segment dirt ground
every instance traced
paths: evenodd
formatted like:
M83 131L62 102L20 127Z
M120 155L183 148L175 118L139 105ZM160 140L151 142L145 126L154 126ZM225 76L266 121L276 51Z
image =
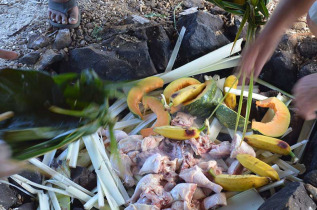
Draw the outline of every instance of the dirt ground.
M23 55L32 51L26 47L28 39L32 34L43 34L49 36L53 36L57 31L50 26L47 18L48 0L0 0L0 48L3 49L13 50ZM124 19L132 15L137 15L158 22L172 23L172 17L174 8L182 1L180 0L172 0L164 1L152 0L148 1L138 0L79 0L78 2L80 10L82 14L82 20L81 25L78 29L72 30L72 33L79 31L85 30L86 24L90 23L94 24L94 28L104 27L103 28L121 24ZM88 44L82 41L84 37L77 37L72 47L82 46ZM16 64L12 61L10 62L0 59L0 67L6 64ZM22 67L20 64L18 67Z
M76 29L71 30L73 43L69 48L70 50L77 47L82 47L99 41L90 36L94 30L101 28L107 29L115 25L125 24L123 20L130 16L135 15L160 23L168 27L173 27L173 12L176 7L176 16L186 8L176 6L183 3L187 0L165 0L167 1L154 0L78 0L79 7L82 14L82 21L80 26ZM22 55L35 51L27 48L28 38L33 34L42 34L49 37L53 36L57 33L57 29L50 26L47 18L48 0L0 0L0 49L14 50ZM306 24L306 18L302 17L294 25L292 29L287 32L291 34L306 33L309 31ZM6 61L0 58L0 67L6 66L17 67L27 67L15 61ZM272 12L279 0L272 0L268 6L269 11ZM205 8L200 8L207 11L210 3L205 1Z

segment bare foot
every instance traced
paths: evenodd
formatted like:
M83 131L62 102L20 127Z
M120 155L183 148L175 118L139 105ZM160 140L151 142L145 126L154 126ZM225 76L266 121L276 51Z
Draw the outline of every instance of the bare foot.
M67 15L55 10L49 8L48 13L48 18L54 22L61 24L75 24L78 22L78 18L79 10L77 5L69 10ZM64 3L68 1L69 0L51 0L59 3Z

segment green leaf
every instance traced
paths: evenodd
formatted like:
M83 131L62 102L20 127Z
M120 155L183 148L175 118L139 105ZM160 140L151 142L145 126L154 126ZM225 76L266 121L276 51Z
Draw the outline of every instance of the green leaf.
M256 82L273 90L274 90L278 91L287 96L290 98L295 99L295 98L294 96L290 94L285 91L281 90L283 89L278 88L273 85L272 85L269 83L258 78Z
M224 7L238 10L242 10L243 11L245 9L243 5L238 4L226 1L222 1L222 3L224 6Z
M259 0L258 5L257 3L257 7L262 14L267 18L269 17L269 13L266 7L266 5L264 1L265 0Z
M248 123L250 115L252 104L253 85L253 81L254 69L251 73L249 86L249 90L247 102L246 113L244 126L242 138L243 140L246 133L248 125Z
M237 131L238 127L240 118L241 112L243 101L243 92L245 87L245 83L246 77L244 73L243 75L243 79L242 83L241 92L239 100L238 110L237 114L238 113L236 120L235 129L235 134ZM247 120L246 121L247 123Z
M242 20L240 26L236 35L235 38L231 51L232 53L232 49L233 50L236 43L245 25L249 15L249 9L251 8L247 7Z
M10 145L13 154L13 158L22 160L41 155L52 150L57 149L85 135L89 135L96 132L101 127L105 127L110 123L114 124L114 120L110 117L108 100L117 96L123 97L123 93L119 91L125 83L117 83L101 80L95 72L91 70L84 71L80 74L63 74L51 77L50 75L37 71L26 71L10 69L5 69L0 72L0 95L3 96L0 100L0 112L11 111L15 112L12 118L0 122L0 137Z

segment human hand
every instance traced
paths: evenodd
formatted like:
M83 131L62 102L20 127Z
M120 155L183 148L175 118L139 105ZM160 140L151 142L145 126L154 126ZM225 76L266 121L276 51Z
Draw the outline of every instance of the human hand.
M315 74L308 75L302 78L296 83L294 88L293 91L295 98L295 105L297 109L297 113L305 119L308 120L316 119L317 103L317 73L313 73Z
M279 42L280 36L275 35L272 33L267 32L269 31L263 31L256 39L253 43L250 44L243 50L242 57L240 64L240 71L242 76L240 78L240 82L241 84L243 73L248 78L250 78L252 70L253 72L254 70L254 81L256 81L256 79L259 75L263 67L267 61L272 55L275 49Z

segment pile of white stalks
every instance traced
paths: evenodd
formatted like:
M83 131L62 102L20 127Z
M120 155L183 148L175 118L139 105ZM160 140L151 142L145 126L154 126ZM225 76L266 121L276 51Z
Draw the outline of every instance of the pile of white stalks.
M73 198L80 200L84 205L84 209L111 209L113 210L122 208L129 198L128 193L117 175L112 168L109 159L109 153L105 148L101 134L98 132L92 135L86 136L62 149L64 151L56 158L56 150L49 153L45 154L42 162L35 158L27 160L33 165L43 171L47 174L46 179L40 184L35 183L19 175L12 175L11 178L20 185L16 187L33 197L37 197L39 204L38 209L44 210L53 209L57 210L64 209L68 209ZM165 73L157 75L163 79L166 84L179 78L196 75L237 66L239 61L240 56L230 56L240 52L242 40L238 40L231 53L232 43L218 49L183 66L171 71L174 62L179 48L178 44L175 48ZM223 208L229 208L234 206L234 209L250 209L252 207L261 205L264 201L259 192L269 191L273 194L276 190L273 188L283 185L285 180L296 181L302 181L296 176L305 170L302 164L292 165L288 162L281 160L279 156L266 151L258 150L257 155L261 154L266 157L266 161L279 173L281 180L256 190L254 189L239 193L228 193L228 206ZM135 118L133 114L129 113L117 122L113 129L129 131L129 135L137 134L143 128L152 124L156 119L155 114L149 114L142 120ZM70 168L76 168L76 166L86 167L90 170L95 172L97 176L97 187L91 191L89 191L70 180L69 174L65 170L69 172ZM304 128L298 143L292 146L292 148L299 159L301 158L310 133ZM232 135L232 131L224 127L214 118L210 124L211 139L216 139L220 132L228 133ZM127 109L127 103L123 98L111 105L110 110L113 118L117 117L120 113ZM59 171L53 170L50 166L54 158L59 161L64 161L64 171ZM215 77L220 88L222 89L224 79L219 78ZM253 93L253 97L258 100L265 99L265 96ZM240 95L239 87L236 89L231 89L232 93ZM185 32L184 28L180 34L179 43L180 43ZM272 111L268 110L268 118L272 117ZM280 96L281 101L289 98ZM303 126L311 128L311 123ZM247 96L247 90L243 96ZM254 88L255 93L258 88Z

